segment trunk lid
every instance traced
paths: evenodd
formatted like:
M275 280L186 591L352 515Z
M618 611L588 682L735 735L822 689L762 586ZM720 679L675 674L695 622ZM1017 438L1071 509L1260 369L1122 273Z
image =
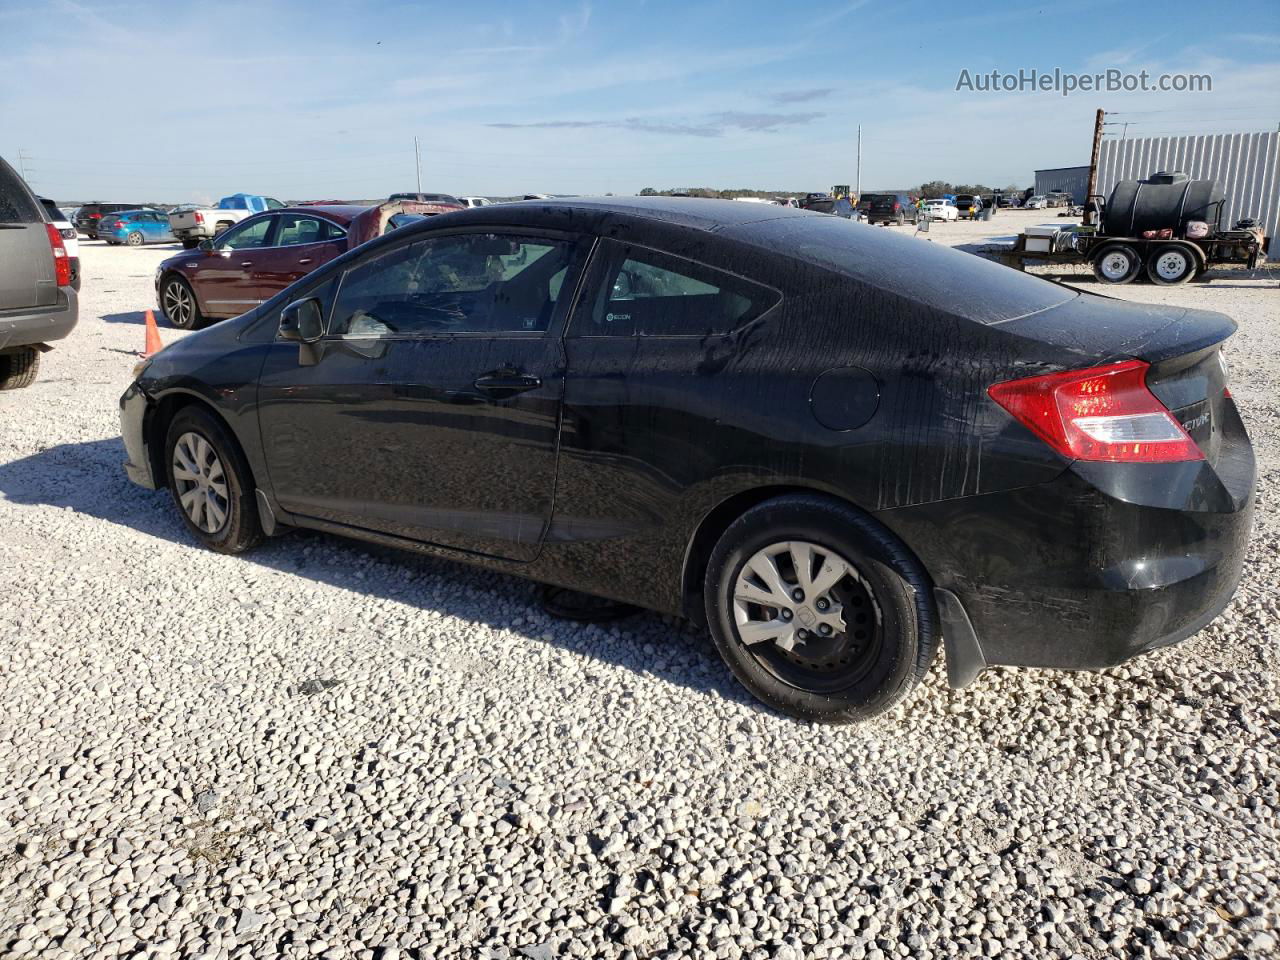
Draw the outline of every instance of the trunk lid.
M1042 345L1027 352L1043 353L1043 360L1066 369L1099 365L1134 357L1151 364L1145 383L1158 400L1167 407L1201 449L1209 463L1216 465L1221 449L1227 372L1221 351L1223 343L1238 327L1227 315L1208 311L1129 303L1095 295L1083 295L1068 302L1033 315L996 324L997 329Z

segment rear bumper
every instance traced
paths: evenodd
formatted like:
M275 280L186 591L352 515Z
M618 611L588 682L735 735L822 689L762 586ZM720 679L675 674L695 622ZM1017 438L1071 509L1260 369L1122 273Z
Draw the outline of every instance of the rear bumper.
M1028 488L882 512L879 516L915 550L939 588L954 595L964 613L943 619L950 657L952 636L962 633L967 618L978 650L965 643L970 675L988 664L1098 670L1188 638L1208 624L1228 605L1240 580L1253 521L1254 456L1232 405L1230 415L1241 440L1225 445L1215 468L1206 464L1074 464L1053 482Z
M0 312L0 349L17 346L49 342L67 337L75 327L78 319L78 295L73 287L61 287L59 291L59 302L49 307L30 308L25 310Z
M128 459L123 466L131 482L150 489L157 489L157 482L152 470L150 453L145 436L146 418L149 400L134 382L120 398L120 417L122 438Z

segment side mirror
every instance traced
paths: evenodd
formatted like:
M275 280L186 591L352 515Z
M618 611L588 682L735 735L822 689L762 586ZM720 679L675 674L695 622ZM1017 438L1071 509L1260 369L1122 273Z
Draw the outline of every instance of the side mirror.
M323 319L320 301L314 298L304 299L287 305L282 312L278 330L279 339L303 343L310 343L319 339L323 333Z
M200 250L207 253L213 250L212 239L204 239L199 242L198 247Z

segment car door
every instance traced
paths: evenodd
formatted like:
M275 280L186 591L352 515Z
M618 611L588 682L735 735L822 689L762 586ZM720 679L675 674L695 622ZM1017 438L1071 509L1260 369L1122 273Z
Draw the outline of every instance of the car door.
M522 562L535 558L550 519L554 492L564 365L560 335L590 241L565 235L489 228L408 240L360 260L346 270L330 300L327 334L313 345L278 342L268 353L260 383L259 419L272 490L279 504L290 513Z
M140 225L146 242L150 243L161 242L167 238L167 223L161 224L160 215L154 212L144 212L139 215Z
M254 279L258 286L260 299L264 301L347 250L346 229L323 217L306 213L284 212L277 215L277 223L270 247L263 250L256 261Z
M228 317L244 313L262 301L258 279L254 275L257 264L269 256L269 245L275 217L271 214L261 214L247 219L225 231L212 241L211 248L193 264L191 276L204 313L211 316Z

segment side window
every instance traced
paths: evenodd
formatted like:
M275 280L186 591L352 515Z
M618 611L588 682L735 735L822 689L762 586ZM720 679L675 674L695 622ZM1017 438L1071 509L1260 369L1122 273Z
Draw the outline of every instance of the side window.
M770 289L689 260L638 247L615 245L589 313L575 322L575 336L707 336L727 333L763 313L777 302L778 295Z
M342 230L328 221L317 217L300 214L289 213L278 215L278 227L274 246L290 246L317 243L339 238L344 235Z
M272 198L265 198L266 208L269 210L281 209L286 205L279 200Z
M213 246L218 249L226 249L235 250L265 247L273 217L264 217L245 221L230 228L214 241Z
M332 314L329 335L354 337L417 336L446 333L493 333L540 332L548 329L559 295L559 288L575 250L570 242L492 234L464 234L425 240L396 249L346 271Z

